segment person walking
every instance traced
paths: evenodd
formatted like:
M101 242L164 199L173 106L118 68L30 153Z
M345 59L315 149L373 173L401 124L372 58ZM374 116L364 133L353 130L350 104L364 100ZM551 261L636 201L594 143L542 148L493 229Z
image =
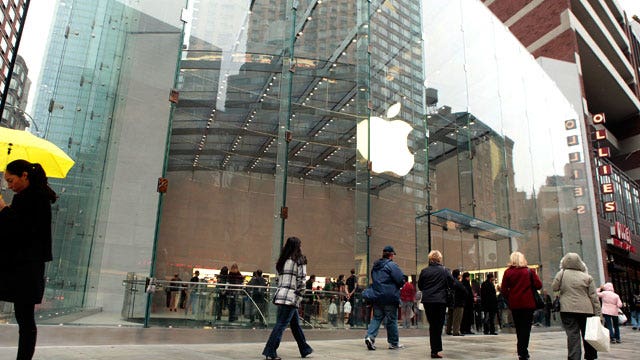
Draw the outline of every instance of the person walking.
M372 303L373 315L365 337L365 344L369 350L376 350L375 341L378 331L383 319L386 319L385 326L387 333L387 340L389 344L389 349L400 349L405 347L399 341L397 318L398 318L398 308L400 301L400 290L404 284L403 272L393 260L396 254L392 246L385 246L382 253L382 257L374 263L371 273L372 285L363 292L363 297Z
M498 309L498 304L494 279L495 278L493 273L488 273L485 281L481 285L481 305L484 313L483 322L483 334L498 335L495 326L495 319Z
M567 253L561 260L560 271L556 274L552 283L553 292L559 292L560 308L560 317L567 336L568 360L582 360L581 341L584 345L584 359L592 360L597 358L597 352L588 342L584 341L584 337L587 317L600 316L601 310L600 303L597 296L593 278L588 273L585 265L577 253Z
M416 291L412 283L408 281L408 276L404 275L403 277L405 282L403 286L400 291L401 308L401 312L403 321L403 328L407 329L411 327L411 321L414 315L414 304Z
M524 360L530 358L528 349L533 315L536 306L532 292L542 288L542 282L536 273L528 268L528 264L525 256L521 253L515 250L510 256L510 260L507 268L504 273L501 285L501 290L505 297L511 310L517 337L517 351L519 360Z
M614 292L614 287L612 283L608 282L597 289L597 295L602 301L602 312L604 316L605 324L609 331L611 343L621 343L618 315L619 311L622 306L622 303L619 295Z
M631 299L630 303L631 311L631 320L632 330L636 330L640 329L640 288L637 288Z
M289 326L296 341L302 358L306 357L314 351L307 342L300 324L298 313L298 308L302 300L302 295L305 291L305 285L307 258L302 254L301 245L301 240L296 237L289 237L281 251L276 266L277 276L278 274L277 288L272 301L277 307L276 322L262 353L269 360L282 360L277 354L277 350L280 344L284 330Z
M422 294L421 301L424 307L427 319L429 323L429 337L431 353L431 358L442 358L443 356L439 354L443 350L442 341L442 333L447 305L447 292L454 287L454 280L452 276L449 272L442 264L442 255L440 251L436 250L432 250L428 255L428 266L421 270L418 280L418 287Z
M45 263L52 260L51 211L51 204L57 200L57 194L49 187L45 171L39 163L31 163L25 160L14 160L7 165L4 175L7 185L15 194L9 206L0 195L0 227L3 233L3 247L0 258L0 301L12 302L19 331L17 360L31 360L36 349L37 331L34 312L35 305L42 302L45 285L44 277Z

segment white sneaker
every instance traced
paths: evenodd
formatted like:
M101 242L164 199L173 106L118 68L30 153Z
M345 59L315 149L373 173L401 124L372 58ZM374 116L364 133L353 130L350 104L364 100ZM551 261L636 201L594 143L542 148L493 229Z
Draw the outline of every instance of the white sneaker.
M398 350L403 349L406 347L402 344L396 344L398 345L389 344L389 349L394 350Z
M371 337L366 337L365 339L365 343L369 351L370 350L376 350L375 344L375 340L370 338Z

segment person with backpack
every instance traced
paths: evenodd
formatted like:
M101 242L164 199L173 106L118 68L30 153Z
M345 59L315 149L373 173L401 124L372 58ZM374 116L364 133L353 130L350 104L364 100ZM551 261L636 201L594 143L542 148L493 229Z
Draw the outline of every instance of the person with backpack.
M369 350L376 350L375 341L381 323L385 319L385 328L387 332L387 340L389 344L389 349L395 350L405 348L399 343L398 326L398 308L400 301L400 290L404 284L403 273L398 265L393 260L396 254L392 246L385 246L383 250L382 257L374 263L371 273L372 285L363 292L363 297L371 302L373 310L373 317L368 327L367 333L365 337L365 344Z

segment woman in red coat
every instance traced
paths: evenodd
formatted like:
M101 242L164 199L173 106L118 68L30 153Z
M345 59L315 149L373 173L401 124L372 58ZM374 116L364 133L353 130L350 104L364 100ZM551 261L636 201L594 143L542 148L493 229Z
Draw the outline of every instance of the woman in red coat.
M501 286L501 291L508 302L509 308L511 309L517 336L517 349L519 360L524 360L529 359L528 347L530 336L533 313L536 308L531 285L531 276L533 279L533 286L536 290L542 288L541 280L535 272L530 270L526 259L522 253L515 251L510 256L510 261L508 267L503 276Z

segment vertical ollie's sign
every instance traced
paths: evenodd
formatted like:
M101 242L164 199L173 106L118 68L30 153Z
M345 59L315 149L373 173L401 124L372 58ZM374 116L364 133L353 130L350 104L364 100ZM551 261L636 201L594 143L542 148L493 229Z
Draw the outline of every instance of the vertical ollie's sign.
M636 253L636 248L632 244L631 233L629 228L625 225L619 222L615 222L615 224L611 228L611 238L607 240L607 243L613 246L632 253Z
M612 171L611 165L605 165L598 166L598 173L601 180L600 187L601 193L610 199L603 202L603 210L608 213L616 211L616 204L613 198L614 188L613 183L609 182ZM574 197L579 198L585 196L585 186L580 185L584 179L584 172L582 168L572 168L572 177L577 185L574 188ZM582 163L583 160L581 151L569 152L569 160L570 164L575 164ZM610 147L596 147L597 155L598 158L606 158L610 157ZM565 130L568 132L577 132L578 128L576 120L565 120ZM571 147L579 145L579 134L572 134L567 137L567 145ZM606 122L605 113L595 114L592 121L594 125L602 125ZM606 140L606 130L602 129L597 129L594 136L596 141ZM587 211L587 205L578 203L576 210L578 214L585 214Z
M617 208L616 203L613 196L614 192L614 187L612 182L610 182L612 171L611 165L605 164L598 167L598 172L600 179L600 190L603 195L603 198L609 198L605 201L603 201L603 209L605 213L615 212ZM597 155L598 158L606 158L610 157L610 147L596 147ZM594 115L592 120L594 125L604 125L606 122L606 118L604 113ZM596 141L606 140L607 137L605 129L596 129L594 136Z

